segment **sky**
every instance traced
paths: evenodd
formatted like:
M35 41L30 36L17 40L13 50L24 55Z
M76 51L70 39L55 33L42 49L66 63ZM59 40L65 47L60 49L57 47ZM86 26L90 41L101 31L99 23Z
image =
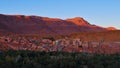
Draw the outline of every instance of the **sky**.
M19 15L17 14L24 15L34 15L48 17L55 18L59 18L64 19L68 18L81 17L88 21L89 23L105 27L113 26L119 29L120 29L120 0L0 0L0 14L7 14L14 15L12 14Z

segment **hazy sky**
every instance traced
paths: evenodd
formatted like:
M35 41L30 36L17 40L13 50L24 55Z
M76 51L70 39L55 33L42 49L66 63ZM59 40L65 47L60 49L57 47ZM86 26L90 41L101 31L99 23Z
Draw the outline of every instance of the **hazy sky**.
M0 0L0 14L16 14L29 15L33 15L49 17L55 17L64 19L69 18L78 17L78 16L82 17L92 24L96 24L97 25L106 27L110 26L114 26L120 29L120 0Z

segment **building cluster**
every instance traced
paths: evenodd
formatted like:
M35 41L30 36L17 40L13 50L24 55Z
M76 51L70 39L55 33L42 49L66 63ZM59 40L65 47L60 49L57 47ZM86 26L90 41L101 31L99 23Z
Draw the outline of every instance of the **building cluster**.
M105 51L101 49L105 49L106 45L108 48L112 48L113 47L112 44L103 42L104 41L86 41L78 38L72 39L67 38L54 40L54 41L49 39L41 38L39 39L35 37L31 38L21 37L9 37L3 36L1 37L0 38L0 43L6 43L8 47L12 48L10 49L19 50L31 50L35 51L33 50L40 51L48 51L46 52L51 51L59 51L74 52L91 52L93 53L100 52L104 51L103 52Z

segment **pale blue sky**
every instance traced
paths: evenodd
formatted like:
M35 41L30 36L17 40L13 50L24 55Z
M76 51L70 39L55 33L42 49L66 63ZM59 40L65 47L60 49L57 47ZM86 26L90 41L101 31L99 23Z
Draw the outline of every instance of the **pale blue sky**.
M29 15L33 15L49 17L55 17L64 19L69 18L78 17L78 16L82 17L92 24L96 24L97 25L106 27L111 26L115 26L115 27L120 29L120 0L0 0L0 14L16 14Z

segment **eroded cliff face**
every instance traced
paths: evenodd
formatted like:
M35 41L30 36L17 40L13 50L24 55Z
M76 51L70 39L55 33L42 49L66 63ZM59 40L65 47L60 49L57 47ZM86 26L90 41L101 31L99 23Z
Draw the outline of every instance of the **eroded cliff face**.
M92 25L82 18L81 17L71 18L64 20L56 18L41 17L39 16L32 16L16 15L6 15L0 14L0 29L1 31L5 31L19 34L69 34L73 32L86 31L104 31L108 29L94 25Z

